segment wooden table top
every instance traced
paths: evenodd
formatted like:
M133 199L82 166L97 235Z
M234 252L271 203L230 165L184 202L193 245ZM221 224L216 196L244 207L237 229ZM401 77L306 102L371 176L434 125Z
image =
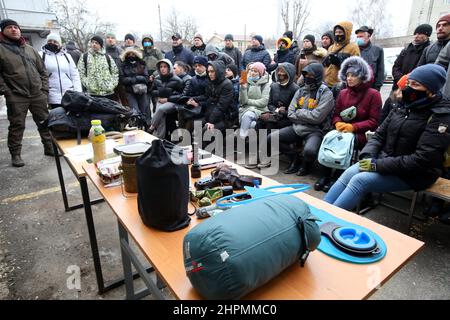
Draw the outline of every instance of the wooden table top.
M387 246L387 255L379 262L366 265L360 265L343 262L332 258L317 250L310 254L304 268L298 264L294 264L268 283L247 295L244 299L283 300L293 300L366 299L399 270L425 245L420 241L376 223L358 215L333 206L321 200L304 193L300 193L295 195L315 207L329 212L342 219L368 228L379 235L385 242ZM185 273L183 260L182 245L185 234L192 228L203 221L193 216L189 227L179 231L169 233L146 227L142 222L137 209L137 197L129 199L122 196L120 187L104 188L95 171L95 167L91 164L84 164L83 168L122 224L164 281L176 298L185 300L202 299L192 286ZM235 164L232 164L240 174L257 175L253 172ZM276 181L263 177L262 186L280 185ZM211 170L203 170L201 176L208 176ZM190 206L189 213L194 209Z
M61 153L62 153L74 173L78 178L86 176L86 173L83 169L83 164L87 164L87 161L90 156L80 157L76 157L72 156L68 153L68 149L79 146L76 139L53 139ZM137 132L137 142L151 142L156 138L148 133L139 129ZM87 145L91 143L87 138L83 138L80 145ZM123 144L123 139L119 139L114 141L116 141L118 145Z

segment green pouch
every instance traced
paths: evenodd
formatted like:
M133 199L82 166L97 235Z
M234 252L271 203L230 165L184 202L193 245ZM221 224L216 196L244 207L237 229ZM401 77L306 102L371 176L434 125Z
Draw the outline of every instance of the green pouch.
M191 201L202 207L211 205L213 201L223 197L223 192L221 188L211 188L213 189L209 189L198 191L191 191L190 193L190 197Z
M341 118L346 122L349 122L355 119L357 114L357 108L354 106L352 106L344 110L340 113Z

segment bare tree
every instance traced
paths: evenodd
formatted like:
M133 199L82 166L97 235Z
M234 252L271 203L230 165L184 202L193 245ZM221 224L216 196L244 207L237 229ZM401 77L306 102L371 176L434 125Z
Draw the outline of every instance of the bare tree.
M167 15L164 22L164 26L163 33L165 38L170 39L171 36L176 33L179 33L184 40L191 42L198 30L198 26L194 17L190 16L183 17L173 6L168 16Z
M308 19L310 15L310 9L309 0L282 0L281 5L281 12L280 12L285 29L285 31L292 30L294 38L295 40L305 30Z
M386 9L389 0L356 0L353 8L351 11L351 20L356 28L360 27L364 25L370 27L374 29L373 38L382 38L391 37L393 33L392 17Z
M64 41L74 41L79 48L84 51L86 50L89 39L94 35L104 35L109 32L113 32L116 26L112 23L102 21L97 14L92 14L86 9L87 5L85 0L50 0L49 2L50 10L56 13L57 20L61 28L61 36Z

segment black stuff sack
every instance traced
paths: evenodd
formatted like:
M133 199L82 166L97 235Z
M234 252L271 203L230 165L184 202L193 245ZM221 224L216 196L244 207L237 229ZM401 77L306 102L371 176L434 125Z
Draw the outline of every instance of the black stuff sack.
M154 140L151 147L139 158L136 161L137 182L138 196L138 207L139 213L143 222L146 226L165 231L175 231L187 227L190 222L190 218L188 214L189 190L189 171L187 161L184 154L177 151L177 147L168 141L162 140Z

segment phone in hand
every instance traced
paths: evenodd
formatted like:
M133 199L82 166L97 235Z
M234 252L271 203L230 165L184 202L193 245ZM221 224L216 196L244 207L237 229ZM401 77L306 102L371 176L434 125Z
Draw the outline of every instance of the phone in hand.
M247 78L248 72L247 70L243 70L241 71L240 80L240 84L246 84L247 82Z
M306 55L303 53L300 54L300 59L304 59L302 60L306 59Z

